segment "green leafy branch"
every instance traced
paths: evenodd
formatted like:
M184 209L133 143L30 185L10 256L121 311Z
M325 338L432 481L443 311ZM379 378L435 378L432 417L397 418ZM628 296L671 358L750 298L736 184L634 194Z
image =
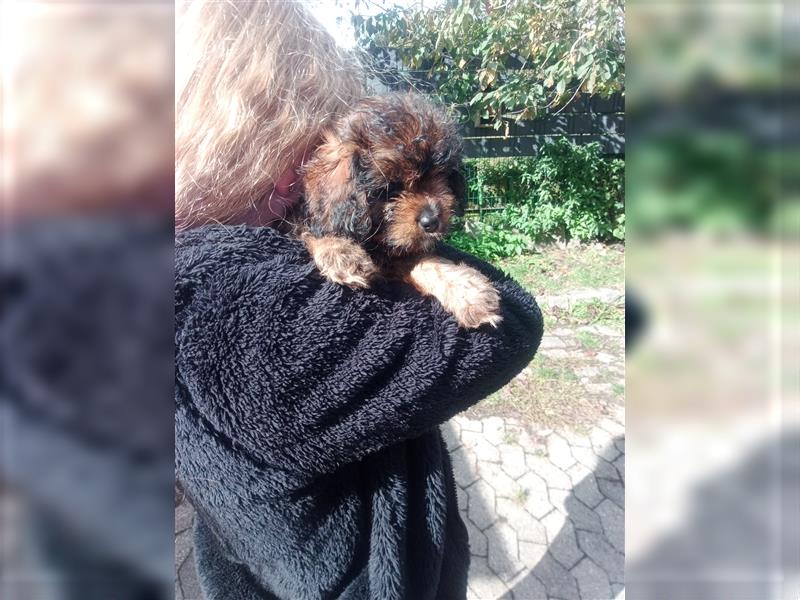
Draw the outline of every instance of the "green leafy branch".
M505 120L519 120L533 118L552 108L565 105L582 94L606 95L625 89L624 57L623 0L470 0L448 3L438 8L394 7L369 17L353 16L358 46L372 57L376 66L395 63L418 79L423 78L432 84L434 94L442 101L460 110L474 122L487 121L499 129Z

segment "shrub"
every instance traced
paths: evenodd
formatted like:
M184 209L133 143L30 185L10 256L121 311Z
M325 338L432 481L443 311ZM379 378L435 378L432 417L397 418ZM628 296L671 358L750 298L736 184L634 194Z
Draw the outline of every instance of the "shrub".
M617 159L603 159L597 143L579 146L562 139L545 145L537 156L488 159L468 159L467 164L470 214L458 222L448 241L457 247L488 259L494 259L521 254L532 249L533 243L559 240L610 241L624 240L624 161Z

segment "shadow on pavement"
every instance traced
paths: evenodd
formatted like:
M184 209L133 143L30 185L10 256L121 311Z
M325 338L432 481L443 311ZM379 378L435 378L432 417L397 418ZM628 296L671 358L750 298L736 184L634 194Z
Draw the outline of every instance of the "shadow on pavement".
M703 482L693 494L688 518L683 527L665 537L643 557L629 564L627 593L637 600L653 600L663 598L702 598L706 600L771 600L800 598L800 430L787 432L764 443L733 468Z
M616 597L624 588L624 472L620 472L612 462L620 455L617 446L624 445L624 436L618 436L603 450L596 469L572 488L564 502L567 518L557 535L549 541L547 553L510 591L514 600L545 600L553 597L565 600L604 600Z

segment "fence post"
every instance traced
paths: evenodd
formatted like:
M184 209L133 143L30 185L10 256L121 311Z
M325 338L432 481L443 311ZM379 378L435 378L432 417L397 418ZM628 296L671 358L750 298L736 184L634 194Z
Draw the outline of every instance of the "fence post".
M482 221L483 213L483 184L482 175L479 169L472 167L475 169L476 179L478 183L478 200L479 216L479 220Z

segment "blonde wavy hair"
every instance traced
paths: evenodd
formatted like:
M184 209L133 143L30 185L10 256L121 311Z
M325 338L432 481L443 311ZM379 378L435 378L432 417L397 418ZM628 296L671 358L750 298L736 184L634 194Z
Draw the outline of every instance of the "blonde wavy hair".
M176 228L187 228L209 223L243 223L243 215L251 214L272 194L275 182L288 170L297 167L319 142L325 126L363 94L362 73L356 61L340 50L327 32L299 2L275 0L248 2L198 1L179 4L176 34L176 189L175 204Z

